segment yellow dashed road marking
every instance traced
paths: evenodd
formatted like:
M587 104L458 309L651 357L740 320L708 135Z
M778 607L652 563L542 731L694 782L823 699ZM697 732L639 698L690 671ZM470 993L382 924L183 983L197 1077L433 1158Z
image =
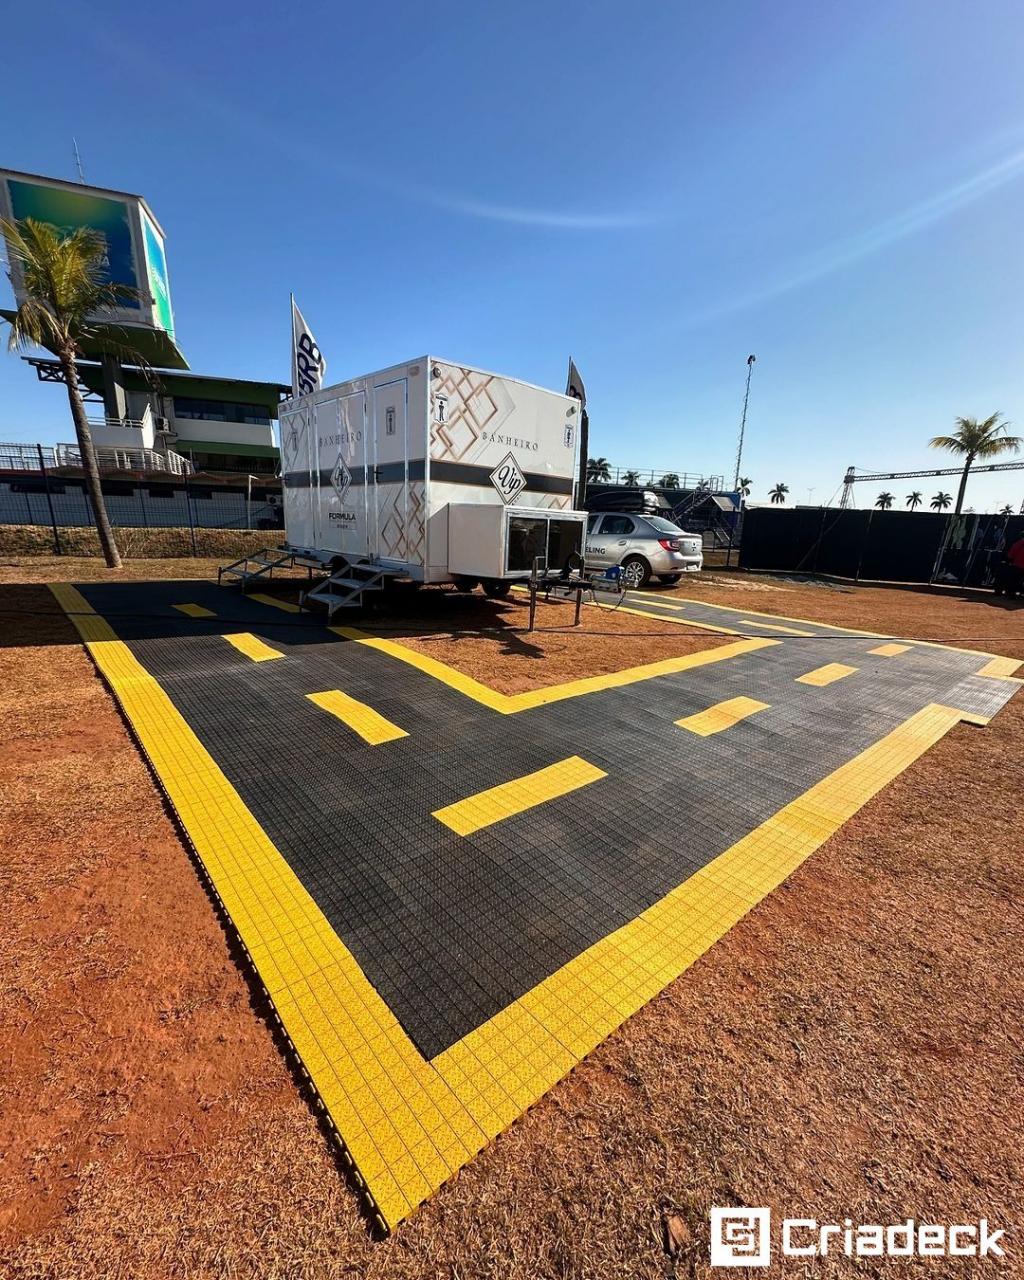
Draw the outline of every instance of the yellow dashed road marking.
M801 676L796 678L797 682L819 687L823 687L856 672L857 668L838 663L829 663Z
M240 652L254 661L260 662L284 657L281 652L273 648L252 634L244 633L227 634L222 637Z
M339 690L332 690L319 693L306 694L307 698L320 708L335 716L356 732L369 744L376 745L408 736L407 732L382 716L372 708Z
M897 656L910 650L911 646L906 644L892 643L888 643L872 648L868 652L873 655L889 657Z
M248 598L257 602L277 608L292 613L299 613L300 609L298 605L289 601L272 596L260 593L251 593Z
M745 618L739 620L742 625L750 626L794 636L807 638L813 636L815 633L810 632L777 624L773 624Z
M726 700L708 708L704 711L676 720L674 724L701 736L709 736L729 728L741 720L768 708L768 704L743 696Z
M575 790L606 776L605 772L575 756L542 769L481 792L436 811L432 815L459 835L466 835Z
M199 618L216 617L214 611L193 603L182 603L171 606L176 610L191 617Z
M686 606L679 604L652 598L645 598L644 604L676 611L683 611Z

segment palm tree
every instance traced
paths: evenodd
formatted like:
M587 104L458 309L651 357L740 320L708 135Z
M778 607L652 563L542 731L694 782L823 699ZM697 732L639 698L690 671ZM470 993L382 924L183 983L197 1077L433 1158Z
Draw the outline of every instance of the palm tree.
M624 485L630 487L638 487L640 480L640 473L635 470L629 470L622 475L621 482Z
M1005 517L1012 516L1014 513L1012 504L1006 503L1000 510L998 514Z
M962 509L968 476L973 463L978 457L988 459L1005 453L1018 452L1022 443L1021 438L1004 434L1009 424L1003 420L1001 414L997 412L980 422L975 419L961 417L956 419L956 429L953 434L933 437L929 442L931 447L946 450L963 457L965 461L958 492L954 515L959 515Z
M931 509L938 511L947 509L952 504L952 496L948 493L940 491L932 499L930 503Z
M749 497L753 481L749 478L741 477L738 483L738 490L742 501Z
M919 491L913 491L906 496L906 505L911 511L916 510L923 500L923 494Z
M894 495L889 492L885 491L878 494L875 505L877 509L888 510L892 507L894 500Z
M770 500L772 504L784 504L789 490L789 486L779 482L774 488L769 491Z
M593 480L605 482L609 481L611 473L610 464L606 458L601 457L599 458L589 458L587 464L587 477L588 481Z
M0 230L6 240L10 257L19 267L24 297L11 323L9 350L46 345L56 354L61 367L102 553L108 568L120 568L121 560L105 506L95 452L79 385L77 365L82 340L93 334L89 319L139 296L136 290L104 280L107 245L102 233L84 227L65 233L49 224L28 218L21 220L0 219Z
M680 479L678 473L666 473L661 478L659 482L660 487L665 488L678 488L680 484Z

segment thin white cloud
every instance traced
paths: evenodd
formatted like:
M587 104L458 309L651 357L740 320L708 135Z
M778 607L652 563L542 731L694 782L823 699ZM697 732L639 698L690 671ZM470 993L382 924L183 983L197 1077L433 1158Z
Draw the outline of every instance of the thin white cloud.
M691 322L703 322L755 306L811 283L908 237L992 193L1024 174L1024 150L1016 150L998 162L862 232L824 247L800 262L794 264L790 273L746 295L702 313Z

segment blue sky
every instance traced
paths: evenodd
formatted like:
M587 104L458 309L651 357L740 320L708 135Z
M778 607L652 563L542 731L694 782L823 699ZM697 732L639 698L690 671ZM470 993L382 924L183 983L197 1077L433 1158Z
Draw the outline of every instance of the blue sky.
M288 380L288 292L293 289L328 358L332 382L429 351L560 389L570 351L588 382L594 452L619 464L731 475L747 354L757 353L743 471L754 479L755 501L782 480L797 501L830 499L848 463L875 469L942 465L925 441L962 416L1002 411L1024 428L1024 76L1024 25L1018 0L768 4L474 3L285 6L183 3L167 8L98 0L88 8L50 6L43 32L38 11L20 5L5 19L5 100L33 106L2 116L0 165L73 178L71 135L77 135L88 181L144 194L165 228L178 338L195 372ZM68 439L66 403L13 356L0 360L0 440ZM971 484L967 502L981 510L1024 499L1024 471ZM933 492L937 481L889 486Z

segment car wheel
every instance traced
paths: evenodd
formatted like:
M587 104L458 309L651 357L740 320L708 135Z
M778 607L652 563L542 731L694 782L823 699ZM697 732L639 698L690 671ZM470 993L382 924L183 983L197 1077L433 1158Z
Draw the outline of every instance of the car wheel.
M659 581L667 585L674 585L680 581L683 575L680 573L673 573L659 575Z
M627 588L636 590L644 587L649 583L651 576L651 568L648 562L640 556L631 556L622 562L621 568L623 581Z
M488 580L483 582L483 588L486 595L491 598L498 599L504 598L508 596L511 588L511 583L507 581L495 580Z
M474 578L459 575L454 578L454 584L457 591L463 593L469 593L473 592L478 584L478 580Z

